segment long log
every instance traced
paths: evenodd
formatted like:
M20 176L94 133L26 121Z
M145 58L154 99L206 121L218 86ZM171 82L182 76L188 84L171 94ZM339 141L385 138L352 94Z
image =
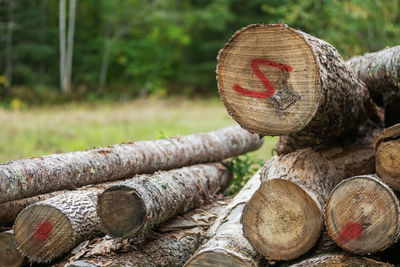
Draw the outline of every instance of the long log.
M345 254L336 253L334 254L330 254L320 255L289 265L292 267L301 267L318 266L322 267L333 266L352 266L356 267L360 266L367 267L390 267L395 266L389 263L382 262L372 259L364 257L356 257Z
M136 243L134 239L120 240L122 239L111 239L107 236L91 242L73 252L76 254L71 256L66 260L55 266L65 266L65 262L70 262L70 267L77 266L103 266L110 264L134 267L178 266L182 266L190 257L205 237L204 233L214 221L224 208L229 203L230 199L213 201L212 203L186 213L180 217L171 220L161 226L157 230L158 237L145 243L133 246L132 243Z
M353 141L317 149L308 148L273 158L271 164L261 170L262 184L247 203L244 209L242 219L244 234L253 246L267 258L275 260L290 260L296 258L310 250L316 243L322 229L323 209L329 194L333 187L343 179L357 175L370 173L374 171L374 150L372 146L373 137L381 130L371 128L368 134L363 138Z
M206 164L202 165L196 165L166 172L159 172L149 177L148 175L142 175L110 187L103 192L99 197L97 205L97 212L100 223L104 232L113 237L127 237L135 235L141 240L151 233L151 229L155 226L178 214L186 212L214 198L217 193L226 188L230 181L231 176L227 168L220 164Z
M9 267L18 267L23 266L27 264L27 261L21 254L18 250L15 241L14 235L12 230L9 231L1 232L0 233L0 266Z
M193 256L184 266L191 267L200 266L204 267L209 266L249 266L254 267L261 266L262 260L261 256L250 244L243 235L242 225L240 220L244 205L249 200L260 184L260 175L258 171L247 183L234 198L231 202L218 217L210 229L208 233L209 240L201 246L197 252Z
M381 133L377 137L375 141L376 155L376 171L379 177L386 183L398 191L400 191L400 127L400 123L386 129Z
M350 253L364 255L370 254L385 250L397 241L400 236L400 204L394 192L385 184L372 175L363 175L354 177L344 180L335 187L331 193L327 202L325 210L325 223L329 234L334 241L342 248Z
M252 132L262 135L290 135L299 148L322 143L328 140L344 135L367 119L366 105L370 105L370 99L368 91L364 84L356 77L333 46L308 34L281 24L265 25L255 24L246 27L236 32L219 53L217 70L218 86L221 99L230 115L244 128Z
M66 189L72 189L86 185L119 179L141 173L152 173L158 170L166 170L199 163L215 162L259 148L262 144L262 140L256 135L251 134L237 126L231 126L213 132L196 134L153 141L144 141L124 144L84 151L59 154L14 161L0 165L0 203L30 197L49 192Z

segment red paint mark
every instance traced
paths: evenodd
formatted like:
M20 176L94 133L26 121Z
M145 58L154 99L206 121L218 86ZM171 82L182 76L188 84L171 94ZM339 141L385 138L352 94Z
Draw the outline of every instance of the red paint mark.
M294 69L291 66L278 63L267 59L261 58L254 58L251 63L251 68L257 77L262 83L267 90L263 92L257 92L243 88L239 84L235 84L232 89L241 94L247 96L258 98L267 98L273 95L275 90L273 86L269 81L267 77L262 73L258 66L259 65L264 65L274 67L286 72L290 72Z
M357 239L360 237L361 237L363 231L363 227L360 223L356 222L350 222L346 224L339 233L337 237L337 242L340 243L346 243Z
M53 226L51 222L47 221L43 221L36 227L34 235L34 238L40 241L44 241L45 240L50 236Z

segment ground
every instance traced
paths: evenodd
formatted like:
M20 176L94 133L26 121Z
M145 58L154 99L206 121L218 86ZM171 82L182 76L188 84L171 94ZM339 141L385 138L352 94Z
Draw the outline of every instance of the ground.
M149 99L143 99L122 103L70 104L61 106L33 108L15 111L0 109L0 163L12 160L35 156L88 149L131 141L158 139L161 138L215 130L235 123L227 113L222 103L217 99L205 99L191 100L180 98L167 99L169 100ZM264 146L259 150L250 154L252 157L266 159L271 157L271 151L277 138L266 137Z

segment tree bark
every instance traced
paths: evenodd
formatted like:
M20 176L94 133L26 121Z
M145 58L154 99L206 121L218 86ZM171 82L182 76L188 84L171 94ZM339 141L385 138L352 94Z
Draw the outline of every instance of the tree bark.
M0 203L29 197L49 192L66 189L123 178L131 175L143 173L151 173L158 170L166 170L194 164L220 161L226 158L239 155L257 149L263 144L258 135L253 135L237 126L231 126L213 132L196 134L153 141L145 141L130 143L83 151L59 154L14 161L0 165Z
M205 164L203 165L196 165L166 172L158 172L151 176L147 175L138 176L110 187L103 192L98 199L97 208L97 212L100 223L104 232L113 237L119 238L124 237L136 236L139 243L151 234L151 229L157 225L178 214L183 213L213 199L217 193L225 189L231 180L231 175L226 167L221 164Z
M65 24L66 16L65 18L66 8L66 0L60 0L59 9L59 26L60 48L60 84L61 90L64 94L65 93L67 92L66 77L65 62L66 54L66 29Z
M261 266L262 257L250 244L243 235L242 225L240 221L244 205L250 198L260 185L260 176L258 171L240 191L231 202L218 217L208 232L209 240L200 247L199 249L185 265L186 267L199 266L250 266L254 267Z
M14 267L18 267L26 265L27 263L26 259L23 257L16 247L14 235L12 230L8 231L2 232L0 232L0 266Z
M325 222L328 232L331 237L340 247L349 252L355 254L365 255L378 252L384 250L394 244L400 236L400 204L392 189L372 175L363 175L354 177L344 180L336 186L330 195L325 208Z
M230 199L214 201L210 204L201 207L169 221L158 228L158 237L145 243L133 246L134 240L130 239L125 240L117 239L111 239L107 236L92 242L88 243L80 249L74 249L75 254L69 257L66 261L72 263L68 266L85 266L82 264L91 264L94 266L104 266L111 263L118 265L134 267L139 267L146 266L150 267L161 266L182 266L190 257L205 237L204 232L214 221L224 208L229 203ZM64 261L55 266L64 266Z
M37 202L53 197L57 195L62 194L67 192L69 191L64 190L62 191L57 191L28 198L7 202L0 204L0 226L11 226L14 222L15 218L18 216L19 212L23 210L26 207Z
M376 155L376 171L379 177L386 183L398 191L400 191L400 172L399 168L400 164L400 123L386 129L380 134L377 137L375 141Z
M262 135L290 135L299 148L319 144L328 140L344 135L366 120L367 116L366 107L370 100L368 91L364 84L356 77L334 47L325 42L298 30L292 29L283 24L265 25L248 25L235 33L218 55L217 77L220 96L229 114L244 128L252 132Z
M69 12L68 27L67 47L66 60L66 69L65 67L66 75L66 81L67 91L71 91L71 80L72 70L73 52L74 38L75 24L76 4L76 0L70 0Z
M372 267L380 267L378 266L387 267L394 266L394 265L387 263L382 262L372 259L364 257L356 257L345 254L341 254L337 253L338 254L331 254L319 255L302 261L289 266L294 267L301 267L318 266L322 267L323 266L352 266L357 267L355 266Z
M351 176L370 173L374 171L374 150L372 146L373 139L380 129L371 127L364 137L355 141L349 140L335 145L317 149L308 148L285 155L273 158L270 165L261 170L261 178L263 182L245 206L242 219L244 233L252 245L268 259L279 260L289 260L294 259L305 253L315 245L322 228L322 210L330 192L337 183L346 178Z

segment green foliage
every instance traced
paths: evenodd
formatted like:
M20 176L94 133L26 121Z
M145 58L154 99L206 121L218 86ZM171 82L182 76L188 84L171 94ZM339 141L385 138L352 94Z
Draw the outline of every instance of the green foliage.
M238 192L256 172L259 168L263 166L264 162L262 159L251 157L247 154L241 156L235 157L228 161L226 163L230 171L233 175L233 178L229 187L225 192L226 195L232 195Z

